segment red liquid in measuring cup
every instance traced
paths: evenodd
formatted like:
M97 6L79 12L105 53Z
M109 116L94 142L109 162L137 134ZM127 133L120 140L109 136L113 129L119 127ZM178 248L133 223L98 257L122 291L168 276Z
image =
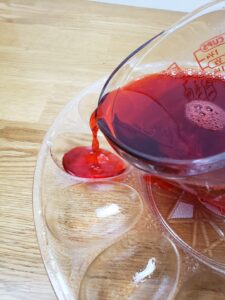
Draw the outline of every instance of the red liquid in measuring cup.
M93 139L91 147L77 147L72 149L64 154L63 161L63 166L66 172L72 175L83 178L103 178L112 177L121 174L126 168L124 162L118 157L109 151L99 148L99 142L97 136L98 128L95 117L95 111L90 118L90 127L92 131Z
M225 80L217 77L195 74L189 75L184 72L180 72L173 76L167 73L148 75L106 95L99 106L97 115L98 123L103 132L113 137L117 143L138 157L143 155L177 159L197 159L206 157L220 153L225 151Z
M109 93L102 100L97 111L97 118L100 129L117 145L124 150L132 155L137 160L151 156L174 159L189 160L205 158L225 151L225 81L223 77L196 73L190 73L180 71L174 75L165 72L158 74L148 75L132 82L123 87ZM212 178L207 181L207 175L203 181L196 180L196 184L189 185L189 190L192 189L195 195L197 193L200 199L217 207L221 212L225 213L225 189L222 193L222 197L217 196L221 194L223 181L219 179L219 186L214 185ZM224 174L214 175L225 178L225 173L224 169ZM207 186L202 185L203 182L207 182ZM144 161L148 164L148 159ZM225 186L225 179L224 183L223 190Z

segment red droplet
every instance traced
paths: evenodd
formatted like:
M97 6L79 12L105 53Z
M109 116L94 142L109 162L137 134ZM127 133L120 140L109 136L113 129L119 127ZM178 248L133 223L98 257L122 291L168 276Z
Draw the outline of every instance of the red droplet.
M66 172L70 174L78 177L87 178L103 178L112 177L121 174L126 168L125 163L118 157L112 153L104 149L100 149L96 152L90 147L76 147L65 154L63 158L63 166Z
M221 212L221 214L225 215L225 197L222 195L221 195L217 197L213 196L215 197L210 197L208 196L207 198L207 196L203 198L201 198L202 202L206 202L215 207Z
M156 185L160 188L164 190L169 192L170 191L174 190L175 189L175 185L168 181L164 180L162 180L162 179L151 175L145 174L143 177L144 181L145 179L146 184L149 184Z

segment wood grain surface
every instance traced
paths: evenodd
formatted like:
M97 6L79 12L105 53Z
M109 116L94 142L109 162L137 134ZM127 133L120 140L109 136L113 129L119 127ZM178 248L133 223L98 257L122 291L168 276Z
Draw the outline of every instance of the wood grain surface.
M100 4L91 1L65 0L39 0L0 1L0 104L0 300L25 299L56 299L42 262L36 238L32 210L32 183L37 154L44 135L50 125L58 113L71 98L80 90L107 74L131 51L145 41L169 26L179 18L182 14L154 10L114 5Z

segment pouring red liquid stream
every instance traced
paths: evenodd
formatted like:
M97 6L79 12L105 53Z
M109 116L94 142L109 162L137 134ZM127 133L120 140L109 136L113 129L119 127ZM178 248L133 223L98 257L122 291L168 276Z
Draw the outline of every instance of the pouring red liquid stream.
M106 178L115 176L123 173L126 168L125 163L118 157L109 151L99 147L99 143L97 135L98 131L98 128L95 115L96 115L95 111L91 114L90 122L90 126L92 133L92 147L77 147L72 149L65 154L63 158L63 166L66 172L72 175L83 178Z

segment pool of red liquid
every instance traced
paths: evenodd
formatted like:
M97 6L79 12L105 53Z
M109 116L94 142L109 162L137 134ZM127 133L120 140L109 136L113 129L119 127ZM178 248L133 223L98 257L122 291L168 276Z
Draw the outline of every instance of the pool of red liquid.
M125 163L118 157L114 154L107 150L99 148L98 151L94 151L92 147L77 147L72 149L65 154L63 158L63 166L66 172L70 174L78 177L87 178L106 178L115 176L120 174L124 172L126 168Z

